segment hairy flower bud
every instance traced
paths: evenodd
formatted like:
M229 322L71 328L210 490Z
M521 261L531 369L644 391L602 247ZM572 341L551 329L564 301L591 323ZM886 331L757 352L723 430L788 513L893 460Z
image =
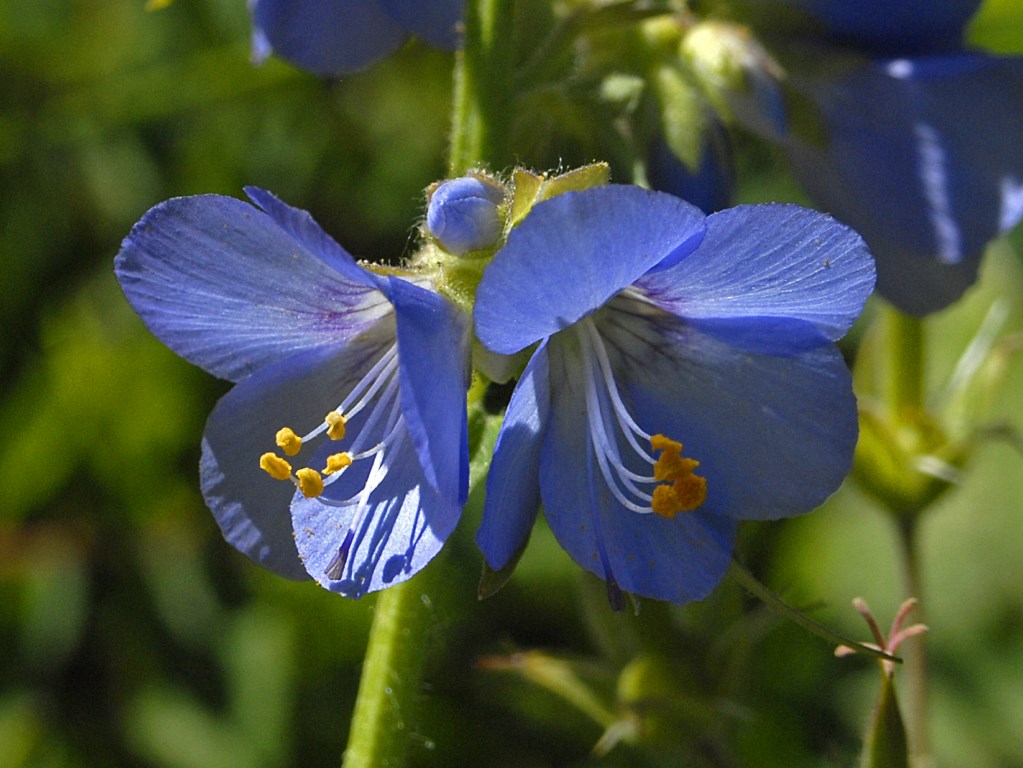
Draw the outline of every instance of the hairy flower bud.
M434 191L429 200L426 223L429 232L442 248L456 256L496 244L503 228L503 218L499 209L504 200L504 190L495 183L478 176L466 176L441 183Z

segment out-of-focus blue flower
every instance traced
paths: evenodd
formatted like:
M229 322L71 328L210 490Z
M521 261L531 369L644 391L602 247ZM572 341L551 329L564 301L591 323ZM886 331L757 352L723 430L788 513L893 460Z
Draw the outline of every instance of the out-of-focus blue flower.
M961 47L964 27L980 5L980 0L786 0L791 4L799 7L824 25L827 31L835 40L883 55L901 55L905 56L955 50Z
M848 371L834 343L857 317L875 281L872 259L859 235L825 215L788 205L744 206L707 216L674 196L635 187L608 186L560 195L535 207L487 267L477 293L475 320L478 339L492 351L508 355L538 344L515 389L496 446L478 541L490 568L503 569L524 545L541 502L556 537L577 563L606 580L612 605L622 605L622 590L678 603L703 597L713 589L729 564L736 520L778 518L812 510L839 486L849 469L857 436L857 414Z
M647 152L647 181L652 189L669 193L682 198L695 205L708 215L731 205L734 188L734 177L730 147L726 133L720 123L713 121L704 133L698 168L691 169L676 156L663 136L658 136L651 142Z
M504 189L497 184L476 176L466 176L442 182L433 192L428 203L426 222L428 231L447 252L458 255L494 245L502 233L504 224L498 207L504 202Z
M824 140L818 143L790 134L783 143L792 170L818 206L858 229L877 258L878 291L902 310L919 316L952 304L975 280L987 242L1017 225L1023 214L1023 58L998 58L978 53L960 54L865 62L851 71L815 78L792 76L791 85L807 96L818 109Z
M177 353L216 376L236 382L210 415L203 440L200 470L203 493L227 540L259 564L290 579L311 576L327 589L355 597L410 577L435 555L456 524L467 489L466 389L468 318L421 279L378 275L362 268L304 212L290 207L263 190L248 188L258 208L233 198L212 195L173 199L151 209L132 229L115 261L115 272L128 299L152 332Z
M392 53L412 34L438 47L454 49L458 42L458 24L461 20L464 0L430 0L424 3L413 0L250 0L253 29L253 57L257 64L273 53L308 71L327 76L359 70Z

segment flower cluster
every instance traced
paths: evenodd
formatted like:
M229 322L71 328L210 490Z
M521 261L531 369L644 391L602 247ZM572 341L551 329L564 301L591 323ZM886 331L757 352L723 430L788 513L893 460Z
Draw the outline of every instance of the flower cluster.
M533 351L512 396L493 457L479 544L490 567L503 569L524 546L541 504L559 541L578 563L606 580L613 606L623 605L623 591L678 602L701 598L717 583L729 561L736 520L779 518L813 509L837 488L849 470L858 427L849 373L833 342L849 328L874 284L873 262L859 236L829 217L793 206L746 206L708 216L679 198L630 186L602 186L559 194L535 204L501 244L509 190L486 177L465 177L437 186L431 197L426 233L451 254L497 252L482 273L473 314L477 339L494 355ZM410 577L434 556L456 525L467 490L466 396L469 316L441 293L428 272L360 266L308 217L260 189L246 190L257 207L220 195L173 199L154 208L133 228L116 260L116 273L129 300L152 331L179 355L236 385L215 407L203 436L202 490L228 541L267 568L289 577L310 576L329 589L354 597Z

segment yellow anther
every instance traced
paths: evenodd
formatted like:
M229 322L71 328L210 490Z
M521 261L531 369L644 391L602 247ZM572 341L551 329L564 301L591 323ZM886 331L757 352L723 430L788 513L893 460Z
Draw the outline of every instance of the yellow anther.
M697 509L705 501L707 488L706 479L692 473L701 463L695 460L681 455L682 444L659 434L651 438L652 449L662 451L654 466L654 479L672 485L664 484L654 487L651 507L655 513L665 517L672 518L678 513Z
M346 452L342 452L328 456L325 468L322 473L328 475L341 471L352 464L353 460L350 454Z
M294 456L299 453L302 446L302 440L291 428L285 427L276 432L276 445L288 456Z
M346 433L346 427L347 419L340 413L336 411L332 411L325 416L325 421L328 425L327 433L329 438L333 440L339 440L343 439Z
M259 466L273 478L279 480L285 480L290 478L292 469L291 465L286 461L273 453L269 452L262 455L259 462Z
M656 434L651 437L651 445L654 450L659 451L668 451L676 453L680 453L682 449L682 444L669 438L662 434Z
M298 480L298 486L303 495L308 498L312 498L320 495L323 491L324 487L322 478L319 472L311 468L306 467L298 470L295 474Z

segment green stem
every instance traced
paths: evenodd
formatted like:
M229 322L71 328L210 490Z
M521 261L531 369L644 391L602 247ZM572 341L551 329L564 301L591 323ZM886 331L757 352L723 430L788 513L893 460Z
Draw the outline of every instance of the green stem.
M430 595L434 594L440 567L435 563L407 582L387 588L378 595L343 768L397 768L404 765L410 732L410 721L416 709L431 618ZM510 78L514 0L466 0L464 50L456 55L452 135L449 164L450 176L460 175L482 163L504 163L512 94Z
M912 765L916 768L930 768L932 761L929 727L929 681L926 637L925 633L904 646L906 687L904 706L907 733ZM919 514L897 518L899 552L902 563L903 588L905 595L918 599L915 622L926 623L921 607L923 601L919 554Z
M754 576L737 561L733 560L729 575L749 592L771 608L811 633L836 646L844 646L864 655L899 663L902 659L848 638L811 619L802 612L789 605Z
M459 176L482 162L496 164L508 162L507 146L513 94L511 73L514 60L512 25L514 8L514 0L470 0L465 7L465 30L463 50L456 55L452 135L449 162L449 176Z
M889 384L888 399L895 416L899 419L922 409L924 402L924 332L921 318L908 315L892 307L885 306L883 310L883 321L886 325L889 356Z
M379 768L404 766L409 737L413 729L408 721L414 712L419 696L425 644L432 614L430 594L439 570L435 564L408 581L391 587L378 594L367 650L343 764L344 768Z

